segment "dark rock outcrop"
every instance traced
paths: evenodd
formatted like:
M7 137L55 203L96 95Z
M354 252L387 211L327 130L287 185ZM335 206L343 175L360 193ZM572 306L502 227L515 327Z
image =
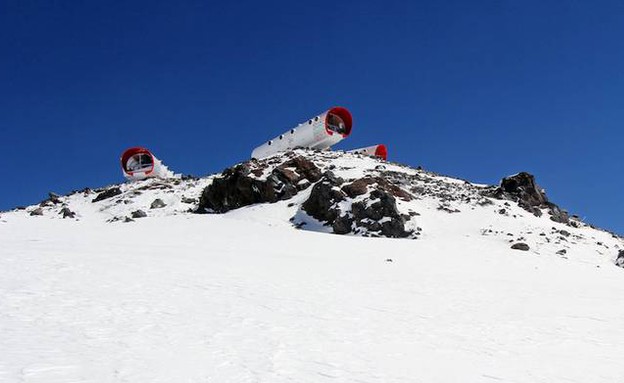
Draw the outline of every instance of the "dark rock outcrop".
M370 194L370 201L353 203L351 210L357 226L364 227L370 231L379 232L382 236L394 238L401 238L408 237L411 233L405 230L406 219L399 212L396 205L395 197L382 188L373 190Z
M63 207L59 212L63 217L64 218L75 218L75 215L76 213L72 211L67 207Z
M569 224L574 221L570 221L568 213L564 210L560 209L557 205L551 202L549 202L545 205L547 206L549 210L550 218L552 221L567 224ZM570 225L573 226L575 225Z
M500 186L500 190L506 194L515 197L520 205L524 207L538 207L548 202L547 198L543 190L536 184L534 176L526 172L522 172L513 176L502 178Z
M354 219L347 214L345 214L336 218L333 222L332 225L333 232L336 234L347 234L352 232Z
M296 157L285 162L276 168L274 172L283 179L295 185L306 184L301 182L305 180L311 183L318 181L321 176L321 171L313 162L303 157ZM298 189L302 191L303 188L299 186Z
M61 196L60 195L53 192L49 192L48 195L49 196L48 201L49 201L54 204L58 204L61 203L61 199L60 201Z
M398 212L396 198L406 201L412 200L414 196L397 185L400 181L379 176L366 176L348 183L329 170L322 174L318 166L313 162L303 156L296 156L291 153L285 153L286 161L279 163L277 157L259 161L252 160L225 170L220 177L214 179L212 184L205 188L200 198L197 212L202 213L206 212L223 213L233 209L257 203L271 203L291 198L299 192L313 185L308 198L301 206L302 210L315 219L331 227L335 234L359 233L363 235L395 237L409 237L413 232L405 230L405 222L411 218Z
M515 175L508 177L502 179L499 187L488 193L490 197L515 201L517 202L519 206L538 217L542 215L542 209L548 209L551 219L556 222L568 224L569 220L568 213L559 208L556 204L549 202L544 190L539 187L535 181L535 177L527 172L522 172Z
M40 207L39 207L29 212L30 216L42 216L43 214L43 209Z
M330 171L323 174L323 178L314 186L308 199L303 203L302 207L305 212L317 220L331 224L338 218L340 211L337 204L346 199L346 194L338 187L344 182L341 178L337 177ZM350 226L346 221L342 220L338 227L338 231L344 234L342 227Z
M363 195L367 192L370 185L374 185L375 190L381 190L393 196L401 199L405 201L409 201L413 200L412 195L399 187L389 182L385 179L380 177L364 177L342 187L342 189L349 197L353 198L359 195Z
M119 187L113 187L108 189L107 189L97 195L92 201L93 203L98 202L102 200L108 199L121 194L123 193Z
M357 233L362 231L367 235L383 236L394 238L402 238L410 236L412 232L405 230L406 217L400 214L397 208L395 196L407 199L413 198L408 193L383 179L371 177L362 178L345 185L343 180L334 176L332 172L326 172L321 179L313 188L309 197L302 206L303 210L312 217L331 226L334 233L339 234ZM364 200L351 203L350 208L339 203L368 193Z
M51 192L48 193L48 198L40 202L39 205L41 207L49 207L62 203L61 198L61 196L55 193Z
M201 195L197 212L199 213L210 212L223 213L233 209L257 203L271 203L290 198L320 179L320 170L308 159L301 157L295 157L274 168L266 179L260 178L264 169L258 165L258 161L253 160L225 170L220 177L216 178L211 185L205 188Z
M134 219L147 217L147 215L144 211L140 210L136 210L131 213L131 217L134 218Z

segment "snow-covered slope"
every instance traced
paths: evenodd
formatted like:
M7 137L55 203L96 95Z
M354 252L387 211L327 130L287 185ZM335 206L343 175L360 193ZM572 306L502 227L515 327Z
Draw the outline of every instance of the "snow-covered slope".
M573 220L575 227L552 221L546 212L539 218L509 200L483 197L490 188L366 157L302 151L294 154L313 160L323 173L328 170L345 181L391 174L409 176L409 184L396 182L412 197L395 201L412 235L404 239L370 238L375 233L364 230L346 235L327 234L331 229L307 215L302 206L314 187L303 188L290 198L268 204L254 204L220 214L195 214L202 192L216 176L199 179L148 180L52 197L40 205L0 214L0 381L13 382L424 382L620 382L624 377L620 356L624 345L624 270L613 265L623 239ZM288 158L275 158L259 165L258 179L262 180ZM529 251L512 250L511 244L527 243ZM354 201L341 201L346 215ZM111 197L92 202L104 192ZM360 201L371 197L365 194L353 198Z

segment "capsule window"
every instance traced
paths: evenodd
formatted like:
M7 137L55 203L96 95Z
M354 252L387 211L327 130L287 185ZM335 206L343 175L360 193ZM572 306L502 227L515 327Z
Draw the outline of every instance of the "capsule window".
M283 135L280 135L279 138L281 141L283 139Z
M272 145L272 141L270 141L272 140L268 141L268 143L267 143L269 146Z
M149 170L154 167L153 160L152 156L146 153L139 153L130 157L127 161L125 165L125 170L134 172L139 171L145 171Z
M318 121L319 119L318 115L317 117L314 118L315 121Z
M308 122L308 124L310 124L311 126L312 122L312 121L311 118Z
M295 132L295 129L291 129L290 132L292 134L296 133Z
M346 126L342 118L339 116L335 114L328 114L327 123L327 129L331 131L335 132L339 134L346 134L347 130Z

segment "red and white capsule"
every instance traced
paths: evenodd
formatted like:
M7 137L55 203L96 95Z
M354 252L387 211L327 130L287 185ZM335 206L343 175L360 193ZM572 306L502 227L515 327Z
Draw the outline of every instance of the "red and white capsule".
M125 177L130 180L139 180L152 177L163 178L173 177L173 173L167 169L167 167L147 149L142 147L133 147L124 151L120 159L122 170Z
M323 113L304 122L284 133L274 138L259 146L252 151L251 157L258 159L268 157L280 152L299 147L317 149L327 149L339 142L350 135L352 129L353 121L351 113L345 107L333 107Z
M347 151L350 153L357 153L380 158L387 161L387 147L383 144L379 144L363 148Z

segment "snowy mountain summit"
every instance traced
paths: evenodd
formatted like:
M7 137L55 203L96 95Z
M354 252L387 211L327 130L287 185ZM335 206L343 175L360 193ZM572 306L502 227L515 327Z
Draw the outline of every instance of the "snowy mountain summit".
M603 258L624 266L623 241L619 236L593 228L550 202L531 174L521 173L503 178L499 185L479 185L359 154L299 149L261 160L251 160L226 169L221 174L202 178L187 177L167 179L150 179L92 190L88 188L65 197L54 194L38 205L25 208L22 214L81 220L103 219L109 222L131 222L137 219L184 214L233 214L259 222L288 224L298 229L370 237L408 238L413 239L442 238L451 233L486 237L509 244L512 248L565 258L592 254L594 260Z
M624 239L586 224L550 201L531 174L521 173L503 178L499 185L481 185L361 155L326 151L296 150L265 159L247 161L207 177L153 178L95 189L85 189L63 196L52 193L41 203L0 214L0 382L311 382L607 382L623 382L624 368L620 360L624 333L624 269Z

